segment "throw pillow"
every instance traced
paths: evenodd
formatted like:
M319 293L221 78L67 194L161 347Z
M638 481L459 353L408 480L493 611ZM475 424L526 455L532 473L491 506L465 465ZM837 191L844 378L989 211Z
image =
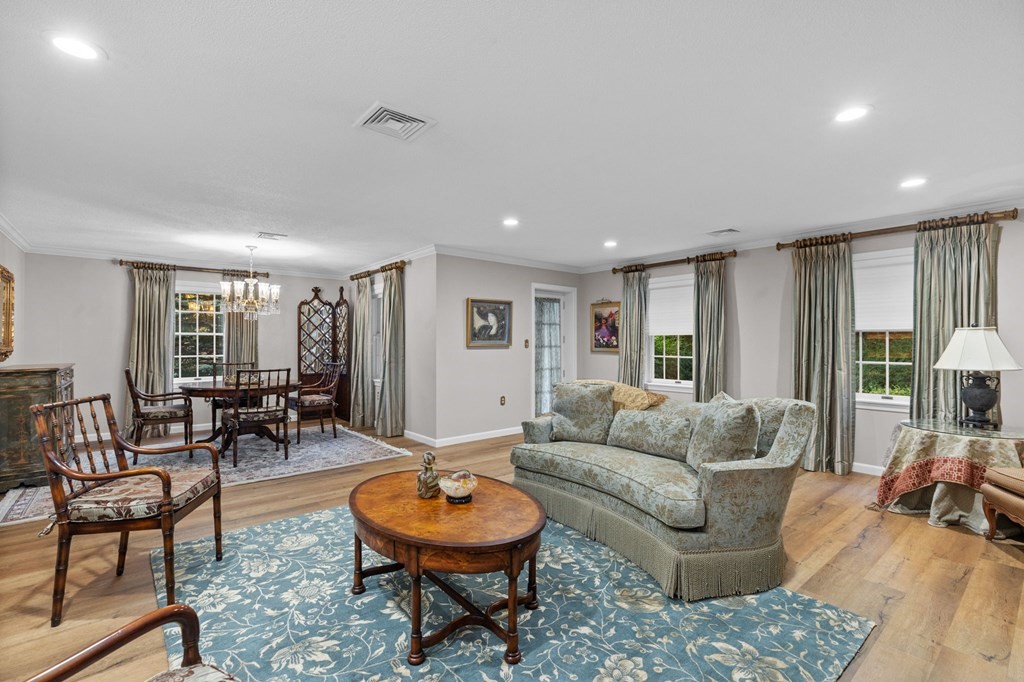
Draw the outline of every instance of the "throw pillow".
M609 385L613 387L612 397L613 405L613 411L617 413L620 409L633 410L645 410L653 404L648 396L648 392L643 389L610 380L584 379L575 383Z
M759 414L752 404L724 399L717 402L713 399L704 408L693 429L686 460L691 467L698 470L702 463L751 459L755 457L760 424Z
M570 441L605 444L613 417L612 400L613 387L608 384L559 383L554 386L552 429L552 441Z
M690 420L666 412L652 411L622 410L615 415L610 428L607 444L685 462L690 438Z

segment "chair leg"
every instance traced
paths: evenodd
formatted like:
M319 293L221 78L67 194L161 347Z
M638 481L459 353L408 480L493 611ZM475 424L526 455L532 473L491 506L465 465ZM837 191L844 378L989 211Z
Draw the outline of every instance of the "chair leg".
M170 512L164 512L161 520L163 539L163 547L165 578L167 593L167 605L175 604L175 599L174 552L174 544L173 540L174 532L174 522Z
M236 431L233 431L233 438L232 442L233 450L233 467L237 468L238 444L238 438L240 434Z
M120 538L118 552L118 558L116 570L116 575L119 576L123 575L127 550L128 545L129 533L127 530L120 533Z
M337 434L336 419L335 414L332 407L331 416L331 421L332 425L333 435L336 440Z
M216 560L221 561L223 556L222 545L221 516L221 493L218 491L213 497L214 533L215 538Z
M51 616L51 627L57 627L61 622L63 601L64 597L72 536L64 525L58 525L59 532L55 570L55 575Z
M323 410L319 410L319 421L321 428L321 434L325 433L325 427L323 415Z
M302 414L301 407L297 407L297 444L301 444L302 418Z
M988 530L986 534L986 538L989 542L993 540L996 532L997 509L986 499L983 499L983 509L988 525Z
M288 434L288 423L287 421L283 424L284 434L284 456L285 460L288 460L289 439Z
M141 445L142 435L144 429L142 422L136 422L133 429L134 443L137 448ZM138 453L134 453L132 464L134 467L138 462Z

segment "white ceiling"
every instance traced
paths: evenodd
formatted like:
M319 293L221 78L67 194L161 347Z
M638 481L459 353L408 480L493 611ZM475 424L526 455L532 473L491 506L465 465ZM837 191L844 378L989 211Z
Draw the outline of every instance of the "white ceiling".
M0 0L0 228L30 252L134 258L213 266L244 264L256 231L287 233L285 242L260 242L256 267L281 273L346 274L432 244L459 251L554 263L579 272L653 256L765 243L852 225L897 224L965 209L1005 209L1024 195L1024 2L947 0L819 2L521 0L425 2L272 0ZM438 122L411 144L353 127L353 122L377 100ZM104 48L110 60L82 62L54 50L41 34L54 29L77 33ZM874 106L869 117L844 126L832 120L837 111L856 102ZM929 177L927 186L900 190L898 182L914 174ZM729 226L741 233L719 239L706 234ZM500 225L507 214L522 219L514 231Z

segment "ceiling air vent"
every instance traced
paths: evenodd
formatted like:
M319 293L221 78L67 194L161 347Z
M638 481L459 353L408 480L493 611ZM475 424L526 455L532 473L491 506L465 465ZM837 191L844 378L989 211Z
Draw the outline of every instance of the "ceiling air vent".
M279 233L267 232L260 232L255 236L259 239L273 240L277 240L288 237L288 235Z
M355 122L355 126L380 133L406 141L411 141L437 122L432 119L400 112L393 108L380 102L376 102Z
M716 236L716 237L729 235L739 233L739 230L732 228L727 228L705 233L711 236Z

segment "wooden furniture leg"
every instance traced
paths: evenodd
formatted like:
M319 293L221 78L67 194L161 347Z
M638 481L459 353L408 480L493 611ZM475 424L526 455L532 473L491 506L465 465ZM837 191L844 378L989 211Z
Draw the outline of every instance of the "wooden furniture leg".
M517 626L518 578L521 564L517 561L512 564L513 568L508 573L508 595L506 641L507 646L504 656L505 662L511 665L518 664L522 659L522 655L518 645L518 631Z
M422 578L419 574L412 576L411 617L412 622L410 640L410 652L407 658L410 665L416 666L422 664L425 660L425 655L422 649L421 638L422 640L421 621L421 586Z

